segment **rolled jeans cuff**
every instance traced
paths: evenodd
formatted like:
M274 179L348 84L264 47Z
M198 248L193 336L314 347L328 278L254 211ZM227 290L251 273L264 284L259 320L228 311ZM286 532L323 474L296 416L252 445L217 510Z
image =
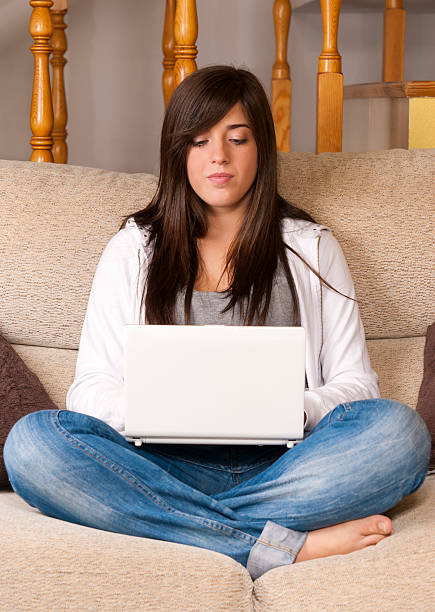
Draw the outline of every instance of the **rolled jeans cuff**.
M250 574L252 579L256 579L269 570L280 566L293 564L308 535L308 531L297 531L283 527L271 521L267 521L265 526L259 537L250 552L247 563L247 569Z

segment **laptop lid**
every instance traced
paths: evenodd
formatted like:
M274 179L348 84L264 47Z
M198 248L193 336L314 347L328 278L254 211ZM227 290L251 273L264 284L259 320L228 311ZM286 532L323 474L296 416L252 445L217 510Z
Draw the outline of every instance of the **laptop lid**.
M212 325L196 326L174 325L127 325L125 329L124 355L125 359L124 379L125 395L125 434L127 439L138 443L145 442L220 444L284 444L290 441L303 439L305 370L305 330L300 327L238 326Z

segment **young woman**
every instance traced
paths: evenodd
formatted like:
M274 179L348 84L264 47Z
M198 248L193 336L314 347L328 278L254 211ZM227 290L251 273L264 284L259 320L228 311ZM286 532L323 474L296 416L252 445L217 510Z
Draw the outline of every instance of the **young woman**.
M430 436L417 412L399 403L379 398L376 374L371 369L351 278L342 251L330 231L282 199L277 192L277 159L273 123L267 98L258 80L250 72L223 65L197 70L177 88L168 107L162 128L160 181L151 205L131 216L106 247L96 271L82 333L75 380L67 395L67 410L35 412L20 420L11 431L5 446L5 462L14 490L33 506L51 516L100 529L194 545L225 553L245 565L254 579L273 567L330 555L347 553L377 543L392 533L392 521L382 513L423 484L429 462ZM303 325L307 333L305 439L294 448L243 446L131 445L124 438L122 337L124 324L149 324ZM143 400L147 410L159 410L159 406L147 405L147 377L144 371Z

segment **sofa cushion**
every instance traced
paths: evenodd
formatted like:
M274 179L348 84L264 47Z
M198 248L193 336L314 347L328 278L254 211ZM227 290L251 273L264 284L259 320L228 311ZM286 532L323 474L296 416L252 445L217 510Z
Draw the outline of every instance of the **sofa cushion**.
M6 438L13 425L22 417L29 413L44 409L56 409L55 405L50 398L36 375L30 370L8 342L0 334L0 486L7 486L9 482L3 459L3 449Z
M429 477L417 492L405 498L387 513L393 521L394 534L377 545L354 553L314 560L272 570L255 581L252 600L252 581L246 569L227 556L199 548L96 530L51 518L30 507L13 492L0 492L0 539L9 543L7 553L0 557L0 588L4 610L55 610L68 593L68 608L79 611L96 610L228 610L265 612L290 610L334 612L338 609L385 612L393 610L431 610L435 601L435 586L429 578L433 572L433 551L435 544L435 477ZM9 572L12 566L14 570L13 580Z
M423 378L419 393L417 405L417 410L424 420L430 432L432 441L432 447L429 468L431 470L435 469L435 322L428 327L424 352L424 371Z
M348 554L313 560L271 570L254 582L255 611L260 612L298 610L298 612L310 612L314 611L331 612L342 610L365 612L418 611L425 612L435 609L435 583L433 579L433 552L435 548L435 476L428 476L420 489L405 498L386 514L393 520L393 534L376 545Z
M14 493L2 491L0 495L0 540L5 543L0 560L1 611L45 611L71 610L75 612L104 611L138 611L142 610L169 611L223 611L252 612L252 581L246 569L228 556L200 548L103 531L47 517L28 505Z

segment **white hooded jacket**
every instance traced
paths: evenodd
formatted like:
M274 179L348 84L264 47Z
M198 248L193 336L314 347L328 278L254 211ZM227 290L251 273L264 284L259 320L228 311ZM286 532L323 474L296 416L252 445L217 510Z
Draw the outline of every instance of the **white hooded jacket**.
M357 302L353 300L355 293L349 270L342 251L337 241L326 227L301 220L285 219L282 224L283 239L332 286L345 296L326 287L299 258L286 249L288 260L298 294L301 314L301 325L306 329L306 372L308 388L305 392L306 429L311 431L325 415L340 403L378 397L377 375L371 368ZM81 337L74 381L67 394L67 409L91 415L101 419L124 435L123 380L123 327L127 324L145 323L145 316L141 302L147 268L151 254L146 244L147 233L130 218L125 227L110 240L101 257L93 281ZM144 401L146 401L146 381L144 381ZM150 405L149 410L158 408Z

